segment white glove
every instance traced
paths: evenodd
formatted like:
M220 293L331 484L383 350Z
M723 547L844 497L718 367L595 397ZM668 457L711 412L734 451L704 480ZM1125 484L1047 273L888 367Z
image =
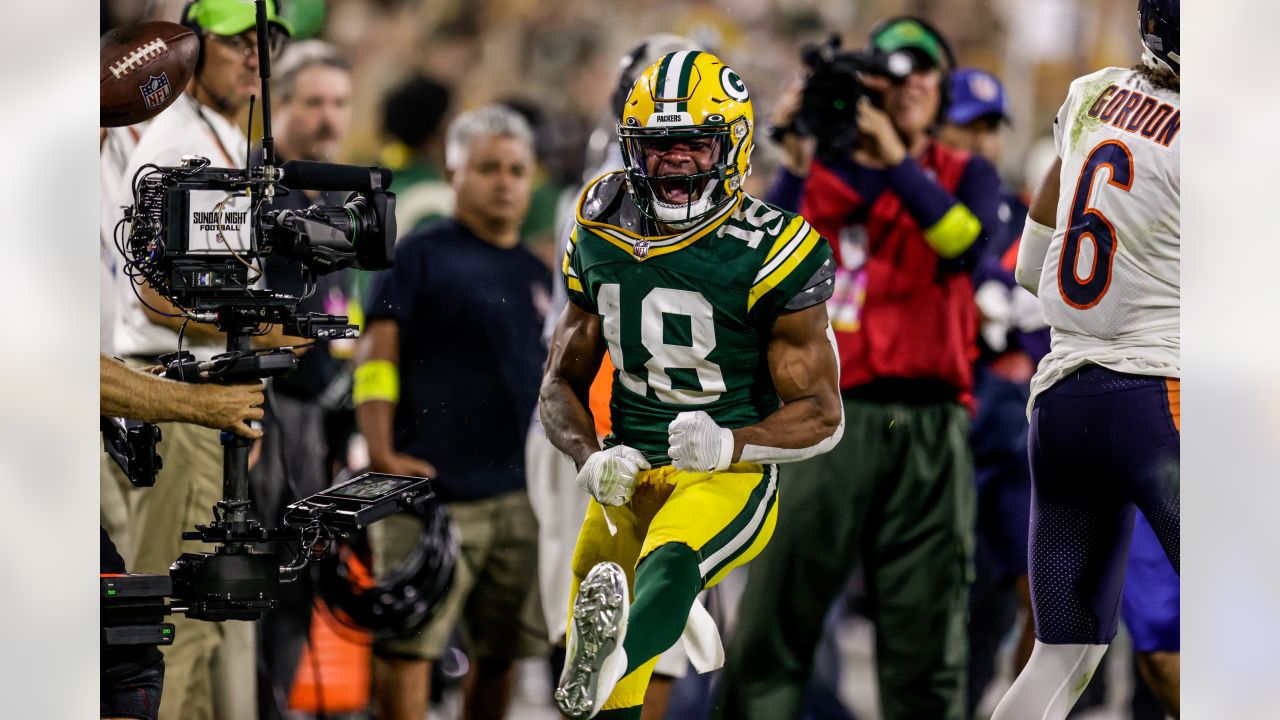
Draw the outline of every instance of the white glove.
M1011 296L1011 321L1014 327L1023 332L1033 332L1048 327L1044 314L1042 305L1038 298L1022 288L1015 288Z
M724 470L730 466L734 447L732 430L720 427L705 411L681 412L669 425L669 455L674 466L679 470L698 472L716 472Z
M607 506L615 506L622 505L629 501L636 483L636 476L639 471L650 469L650 464L637 449L619 445L591 454L578 474L576 480L578 487L587 492L601 504Z
M1011 315L1012 309L1009 288L994 280L990 280L980 285L975 294L975 300L980 312L982 321L980 331L984 341L994 352L1003 352L1008 346L1007 334L1011 327ZM1024 292L1021 288L1015 288Z

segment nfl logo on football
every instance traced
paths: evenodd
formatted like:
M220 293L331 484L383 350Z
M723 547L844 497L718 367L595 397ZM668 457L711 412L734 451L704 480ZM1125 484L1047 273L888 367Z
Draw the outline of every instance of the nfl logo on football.
M149 109L153 109L160 106L170 97L171 87L166 75L162 74L159 76L151 76L148 81L139 88L143 96L145 105Z
M645 240L639 240L634 243L633 253L634 252L635 257L643 259L647 255L649 247L649 242Z

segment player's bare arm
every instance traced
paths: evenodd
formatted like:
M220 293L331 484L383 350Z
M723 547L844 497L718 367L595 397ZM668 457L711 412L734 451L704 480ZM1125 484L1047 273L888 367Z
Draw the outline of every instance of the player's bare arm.
M1060 187L1061 158L1057 158L1049 169L1032 198L1019 246L1015 277L1018 284L1032 293L1037 294L1046 254L1054 233Z
M1061 158L1057 158L1047 172L1034 195L1030 204L1028 214L1039 223L1053 227L1056 221L1058 201L1060 190Z
M838 442L843 431L843 407L838 390L838 372L833 338L830 334L825 305L821 303L799 311L783 314L774 321L767 349L767 362L782 407L756 424L732 430L722 427L705 411L681 412L669 426L669 455L677 469L701 472L725 470L733 462L772 464L798 461L826 452Z
M371 469L378 472L401 475L430 477L436 474L435 468L426 461L394 451L393 434L394 419L398 398L399 329L395 321L383 319L371 322L364 330L356 351L356 415L360 430L367 440Z
M783 406L758 424L734 430L734 462L742 458L744 446L750 445L765 448L799 449L812 447L834 436L843 418L842 403L839 392L835 351L828 333L829 323L824 303L798 311L781 315L774 323L768 347L768 363L772 378Z
M559 320L550 343L549 354L540 391L539 414L548 438L554 446L569 455L580 470L590 455L600 450L592 417L588 409L588 395L591 384L600 367L605 350L600 317L569 303Z

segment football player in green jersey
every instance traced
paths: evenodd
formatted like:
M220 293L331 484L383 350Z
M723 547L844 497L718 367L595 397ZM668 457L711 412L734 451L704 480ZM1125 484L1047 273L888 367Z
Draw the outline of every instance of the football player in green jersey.
M626 170L601 177L585 189L562 265L570 302L556 327L541 391L540 414L550 440L580 468L576 483L594 497L580 531L572 565L576 591L565 666L556 693L557 705L568 718L637 718L655 658L683 635L695 667L705 672L724 659L714 625L695 602L697 593L755 557L769 541L776 521L777 465L823 453L838 441L843 425L836 357L824 304L832 288L832 254L826 241L801 218L748 196L741 189L750 168L754 122L749 94L740 77L709 52L683 51L666 54L639 77L625 103L618 130ZM588 390L606 349L616 369L610 410L613 432L600 448L587 404Z

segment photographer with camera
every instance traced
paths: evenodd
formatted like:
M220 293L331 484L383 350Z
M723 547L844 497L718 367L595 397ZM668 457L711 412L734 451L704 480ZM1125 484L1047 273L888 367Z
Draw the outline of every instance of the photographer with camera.
M247 138L238 119L259 87L254 4L234 0L194 0L185 6L180 20L200 37L200 56L188 90L148 126L130 158L122 181L130 186L120 196L131 196L135 174L147 165L176 166L187 154L207 157L215 167L242 168L246 165ZM179 422L161 424L162 440L157 450L165 460L154 487L141 491L130 525L133 542L128 564L132 572L167 574L171 563L184 551L197 552L207 548L202 542L182 540L182 532L206 521L223 491L223 450L218 431ZM176 642L165 649L166 686L160 709L160 718L244 718L256 715L253 626L244 622L211 623L175 617ZM154 365L158 355L183 347L202 361L225 349L225 336L211 324L191 322L153 288L126 276L119 279L117 291L120 302L115 335L115 351L133 365ZM209 191L192 197L191 243L194 249L243 251L251 246L247 199ZM267 5L271 52L279 51L291 29L270 0ZM258 347L284 344L285 336L277 329L253 339Z
M889 720L961 719L965 712L967 587L972 577L974 494L968 411L977 328L970 274L990 237L999 227L1000 180L988 160L941 145L933 136L945 113L949 73L956 64L943 36L919 18L903 17L881 22L871 33L871 50L825 58L810 51L805 58L813 70L802 97L796 88L775 113L788 156L769 200L797 208L819 233L832 239L837 262L834 295L827 303L840 355L846 430L833 451L789 467L783 478L790 502L782 503L772 548L758 559L749 576L737 630L728 648L720 718L799 717L824 619L859 561L864 569L870 616L876 626L876 656L883 716ZM815 136L787 138L788 130Z

